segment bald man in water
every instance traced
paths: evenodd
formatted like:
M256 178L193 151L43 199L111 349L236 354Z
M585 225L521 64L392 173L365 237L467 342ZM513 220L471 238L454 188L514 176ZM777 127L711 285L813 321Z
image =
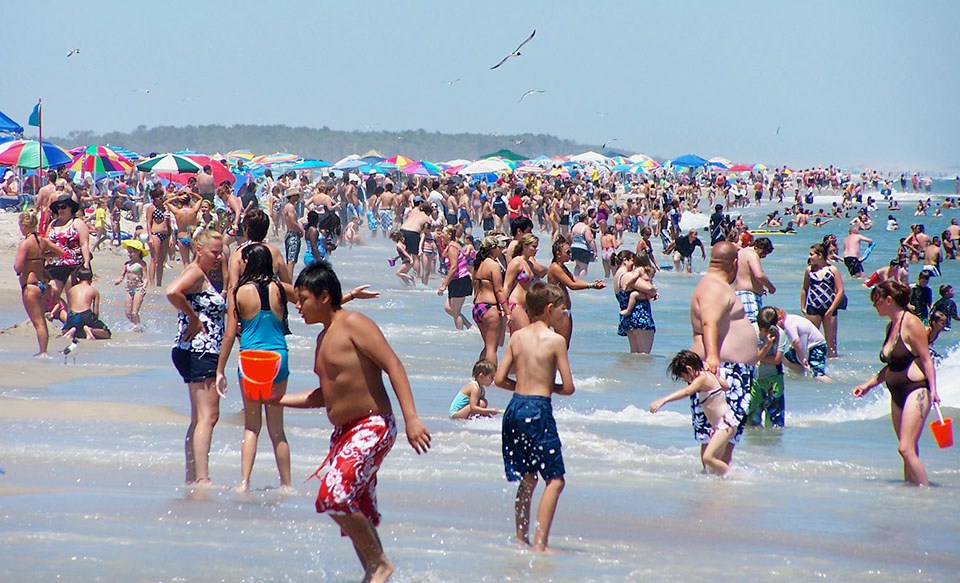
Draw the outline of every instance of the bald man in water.
M749 405L751 382L755 375L758 358L758 338L755 329L746 317L743 306L731 286L738 273L738 249L730 242L718 242L712 249L709 267L692 294L690 312L693 340L691 350L700 356L711 373L723 375L729 386L725 396L735 416L736 433L729 443L727 452L723 459L729 463L733 449L742 434ZM695 437L704 449L709 441L712 428L704 414L697 395L691 395L691 404Z

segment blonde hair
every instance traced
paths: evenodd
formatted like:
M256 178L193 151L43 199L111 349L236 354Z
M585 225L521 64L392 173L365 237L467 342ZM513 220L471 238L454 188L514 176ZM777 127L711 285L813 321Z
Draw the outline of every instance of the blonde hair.
M39 222L37 214L33 211L23 211L18 218L19 224L28 228L30 232L36 232Z
M222 241L223 237L222 234L212 229L205 229L194 236L193 243L197 248L205 248L214 241Z
M528 245L539 245L539 240L537 236L531 233L527 233L521 237L518 244L514 248L513 253L511 258L515 258L521 254L524 247Z

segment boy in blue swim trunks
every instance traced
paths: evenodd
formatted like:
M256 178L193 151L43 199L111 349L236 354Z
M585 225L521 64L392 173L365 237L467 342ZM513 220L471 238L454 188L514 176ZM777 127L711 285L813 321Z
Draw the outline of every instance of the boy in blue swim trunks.
M531 324L512 334L494 378L496 385L515 393L504 413L502 429L502 452L507 480L520 482L515 502L516 537L519 543L531 545L528 537L532 496L540 474L546 482L537 513L537 526L532 547L534 551L547 551L549 534L560 494L564 487L564 467L561 450L561 443L553 416L551 398L553 394L572 395L575 389L569 365L565 338L553 330L570 316L563 291L553 284L534 283L527 295L526 301ZM558 370L561 376L562 384L553 383ZM511 373L516 373L516 380L508 378Z

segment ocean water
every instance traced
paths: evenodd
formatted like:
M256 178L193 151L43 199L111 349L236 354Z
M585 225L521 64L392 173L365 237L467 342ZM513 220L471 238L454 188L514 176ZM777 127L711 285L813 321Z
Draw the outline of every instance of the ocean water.
M553 399L568 473L551 535L552 554L535 555L512 544L514 486L503 479L498 418L454 423L445 418L452 396L467 379L482 344L476 331L455 331L436 293L437 278L428 288L404 289L386 264L393 246L380 238L363 247L337 250L333 258L345 287L367 282L383 292L382 299L349 304L376 320L408 370L419 413L434 437L431 452L418 457L401 437L380 471L381 536L399 581L705 581L727 576L753 580L954 581L958 570L960 463L957 448L939 450L927 429L921 441L921 451L933 488L905 488L889 414L889 397L881 387L857 401L849 390L880 367L877 356L884 330L859 283L845 278L851 307L840 316L840 359L828 362L831 385L787 374L787 428L748 431L736 450L728 479L710 478L701 473L686 400L670 404L655 416L646 412L650 401L678 387L664 372L670 356L690 344L689 296L699 277L666 272L656 277L661 296L653 308L658 327L653 356L629 355L626 339L616 336L617 310L612 290L573 292L575 331L570 356L577 392ZM263 432L250 495L240 495L226 488L195 495L182 488L184 422L145 423L104 419L6 419L0 442L0 486L13 493L0 496L0 581L359 581L358 559L330 519L313 511L317 482L301 483L324 458L331 427L321 411L290 411L286 415L296 495L282 497L268 438ZM118 334L113 341L82 345L76 364L49 363L95 373L47 387L1 389L3 399L86 402L83 410L96 411L99 403L158 405L189 416L187 392L168 360L176 316L159 293L151 293L143 314L148 332L134 335L124 323L119 294L105 289L104 318ZM796 312L807 247L828 232L844 234L846 225L836 220L822 229L774 237L775 251L763 263L779 290L765 302ZM223 404L211 451L211 475L216 483L231 487L239 478L242 409L235 384ZM957 419L960 406L960 326L937 341L946 358L937 376L945 414ZM316 387L312 358L316 332L292 316L290 391ZM865 268L875 270L891 258L900 233L883 232L880 222L866 234L879 242ZM17 374L30 370L22 361L34 348L31 338L20 351L0 352L0 365ZM948 261L937 284L960 281L958 264ZM23 320L18 306L2 306L0 325ZM490 406L505 407L511 394L489 387ZM903 228L919 219L907 202L897 215ZM950 216L922 219L930 233L942 231ZM540 260L549 261L547 244L541 244ZM748 219L771 209L745 211Z

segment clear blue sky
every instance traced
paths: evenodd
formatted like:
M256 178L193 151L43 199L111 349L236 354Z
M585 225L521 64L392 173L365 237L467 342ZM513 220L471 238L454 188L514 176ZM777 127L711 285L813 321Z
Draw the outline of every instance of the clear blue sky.
M546 133L587 143L611 142L614 148L670 157L690 152L706 157L724 156L737 162L802 165L830 163L953 171L960 165L957 58L960 54L960 1L631 2L455 2L397 1L327 2L306 0L206 2L55 1L4 4L5 32L0 110L24 125L37 97L43 97L45 134L64 136L73 130L130 131L139 125L274 124L353 130L422 129L441 132ZM490 68L535 29L538 33L520 57L491 72ZM546 91L517 102L529 89ZM81 54L65 57L75 47Z

